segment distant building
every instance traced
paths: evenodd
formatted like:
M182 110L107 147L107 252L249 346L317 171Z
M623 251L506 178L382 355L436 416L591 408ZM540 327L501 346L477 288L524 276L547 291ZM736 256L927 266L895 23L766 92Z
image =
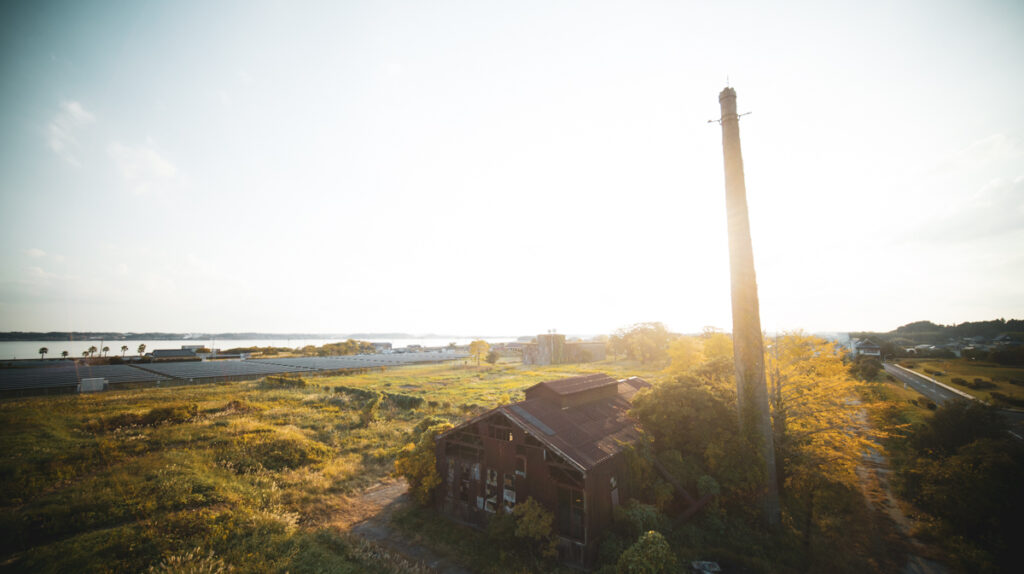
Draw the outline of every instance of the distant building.
M881 347L879 346L869 339L865 338L853 342L852 347L852 354L854 358L861 356L877 357L880 361L882 358Z
M372 343L375 353L390 353L392 350L392 343L388 342L374 342Z
M602 373L539 383L525 390L525 401L497 407L436 437L436 463L442 482L435 492L435 501L440 511L458 520L484 529L493 513L508 512L530 497L554 513L561 560L581 565L592 565L598 550L596 543L611 523L614 509L629 496L624 448L640 439L636 421L628 416L631 400L639 389L651 386L637 376L619 381Z
M194 350L182 348L183 349L162 349L154 350L150 353L148 355L155 359L187 359L196 358L197 354Z
M606 359L606 343L598 341L577 341L567 342L564 334L543 334L536 336L536 343L526 343L522 345L523 363L533 365L545 365L599 361Z

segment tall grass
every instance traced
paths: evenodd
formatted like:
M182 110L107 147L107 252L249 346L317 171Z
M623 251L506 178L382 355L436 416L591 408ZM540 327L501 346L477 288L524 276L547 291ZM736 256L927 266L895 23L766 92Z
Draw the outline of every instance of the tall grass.
M618 363L528 368L507 364L485 367L423 365L341 376L252 381L0 401L0 531L0 565L13 572L111 572L168 571L191 564L197 572L360 572L417 571L418 566L351 540L334 526L346 509L347 498L387 477L411 427L426 415L436 415L456 421L509 399L520 400L524 388L541 381L597 370L623 376L645 373L638 366ZM356 389L382 398L371 420L362 415L365 400Z

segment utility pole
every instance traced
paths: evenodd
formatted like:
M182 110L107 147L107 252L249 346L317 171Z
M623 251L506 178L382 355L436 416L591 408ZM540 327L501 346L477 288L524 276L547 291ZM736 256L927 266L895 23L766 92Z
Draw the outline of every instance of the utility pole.
M780 510L773 439L765 373L763 342L759 316L759 308L740 142L735 90L727 86L719 95L723 141L730 263L734 351L740 431L760 449L764 462L763 475L765 488L763 506L765 520L770 527L778 526L780 519Z

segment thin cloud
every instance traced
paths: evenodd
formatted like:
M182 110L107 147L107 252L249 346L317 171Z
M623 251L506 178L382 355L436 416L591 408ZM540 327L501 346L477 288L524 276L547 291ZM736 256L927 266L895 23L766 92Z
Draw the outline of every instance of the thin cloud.
M44 250L37 248L30 248L25 251L24 254L32 258L41 258L46 256L46 252Z
M165 190L168 186L178 180L179 174L174 164L165 158L153 148L151 142L141 146L132 147L115 142L108 145L108 154L113 160L118 171L128 187L132 192L142 195Z
M934 171L941 173L953 171L977 168L991 162L1016 158L1024 156L1024 141L1017 137L1000 133L995 133L974 142L939 162Z
M52 151L64 160L72 165L79 166L80 162L74 153L78 146L76 135L83 127L95 122L95 116L80 103L76 101L65 101L60 104L58 112L51 120L47 127L47 138L48 144Z
M940 216L931 219L924 225L915 229L908 238L912 240L945 243L955 243L986 238L997 237L1024 229L1024 175L1012 179L1004 178L994 178L976 192L948 206Z

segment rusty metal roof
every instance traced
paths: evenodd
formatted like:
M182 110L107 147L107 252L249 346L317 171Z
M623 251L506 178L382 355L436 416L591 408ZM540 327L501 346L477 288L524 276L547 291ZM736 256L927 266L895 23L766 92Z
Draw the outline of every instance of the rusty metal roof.
M546 388L560 395L567 395L615 384L617 381L607 374L598 373L596 374L584 375L552 381L547 381L539 383L525 390L527 393L532 390L542 387Z
M619 381L602 374L555 381L539 384L556 386L552 389L563 394L613 384L618 384L618 394L612 397L601 398L584 404L563 408L554 402L540 397L498 408L509 418L525 429L537 439L548 444L585 470L592 468L621 451L626 445L634 442L640 438L637 421L628 416L631 400L639 388L650 385L641 379Z

